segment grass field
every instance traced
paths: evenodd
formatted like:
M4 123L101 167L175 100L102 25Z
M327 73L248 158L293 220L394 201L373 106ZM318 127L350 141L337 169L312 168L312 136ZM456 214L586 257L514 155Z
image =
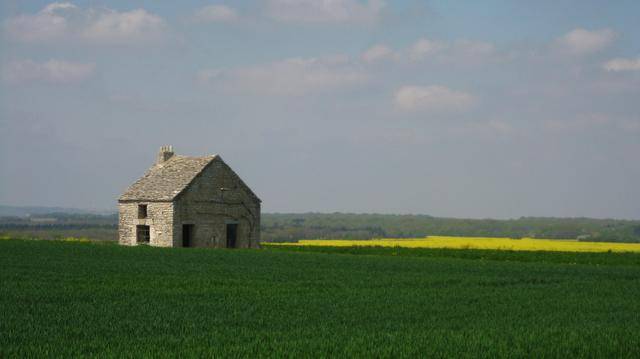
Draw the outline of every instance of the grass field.
M307 356L410 357L414 356L485 357L639 357L640 348L640 253L570 253L390 248L282 247L259 250L168 249L74 242L0 240L0 357L83 356L251 356L292 357Z
M440 248L463 249L483 249L529 251L551 251L574 252L605 252L609 251L622 252L640 252L640 243L581 242L574 240L540 239L528 238L514 239L508 238L476 237L429 236L424 238L417 238L357 240L301 240L289 243L268 243L268 245L297 246L350 247L354 246L365 247L393 247L416 248Z

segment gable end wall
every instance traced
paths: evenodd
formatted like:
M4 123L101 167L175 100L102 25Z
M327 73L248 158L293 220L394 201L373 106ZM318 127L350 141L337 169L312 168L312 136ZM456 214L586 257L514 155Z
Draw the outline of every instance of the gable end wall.
M173 233L173 245L182 247L182 224L193 224L192 247L205 247L226 248L226 223L238 223L238 235L236 248L259 248L260 232L260 202L247 191L240 179L222 160L216 159L200 173L183 193L174 200L175 206ZM226 188L225 192L219 189Z

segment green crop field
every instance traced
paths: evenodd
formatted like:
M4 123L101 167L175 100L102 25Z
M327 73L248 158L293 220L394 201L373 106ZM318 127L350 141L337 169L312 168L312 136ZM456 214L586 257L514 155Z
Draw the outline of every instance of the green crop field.
M23 240L0 240L0 357L172 356L315 357L329 356L388 357L442 356L456 357L640 357L640 254L503 252L481 250L288 248L253 250L172 249L141 247L131 248L108 244Z

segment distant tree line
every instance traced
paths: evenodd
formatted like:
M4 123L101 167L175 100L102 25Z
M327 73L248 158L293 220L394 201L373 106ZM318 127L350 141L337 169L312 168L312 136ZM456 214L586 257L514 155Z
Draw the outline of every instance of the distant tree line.
M15 238L62 239L72 237L83 237L98 240L117 240L117 230L118 214L105 215L93 214L75 214L56 212L24 217L19 217L15 216L7 217L0 217L0 236Z
M303 214L262 214L262 239L266 241L294 241L300 239L360 239L383 238L403 238L422 237L431 235L520 238L525 237L559 239L574 239L590 241L640 242L640 220L630 220L575 218L527 217L506 220L441 218L423 215L348 214L344 213L322 214L318 213L307 213Z
M640 242L640 220L626 220L579 218L527 217L506 220L442 218L423 215L357 214L341 213L315 213L293 214L263 213L261 219L261 236L263 241L294 241L302 239L361 239L384 238L409 238L433 235L518 238L526 237L558 239L576 239L584 241L632 242ZM90 235L99 235L100 239L117 239L117 214L103 215L87 214L51 213L37 217L0 217L0 232L39 234L48 238L80 232ZM49 221L43 222L43 217Z

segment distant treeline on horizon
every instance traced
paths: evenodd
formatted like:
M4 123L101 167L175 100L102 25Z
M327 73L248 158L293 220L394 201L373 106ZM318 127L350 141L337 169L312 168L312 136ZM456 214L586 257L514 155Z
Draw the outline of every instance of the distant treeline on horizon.
M261 236L263 241L294 241L302 239L360 239L383 238L412 238L433 235L488 237L571 239L590 241L640 242L640 220L596 219L588 218L523 217L515 219L470 219L433 217L428 215L360 214L340 213L263 213L261 219ZM0 233L22 233L37 237L53 238L57 236L83 236L106 240L117 240L117 214L67 213L60 212L48 213L41 213L29 217L19 216L0 216Z

